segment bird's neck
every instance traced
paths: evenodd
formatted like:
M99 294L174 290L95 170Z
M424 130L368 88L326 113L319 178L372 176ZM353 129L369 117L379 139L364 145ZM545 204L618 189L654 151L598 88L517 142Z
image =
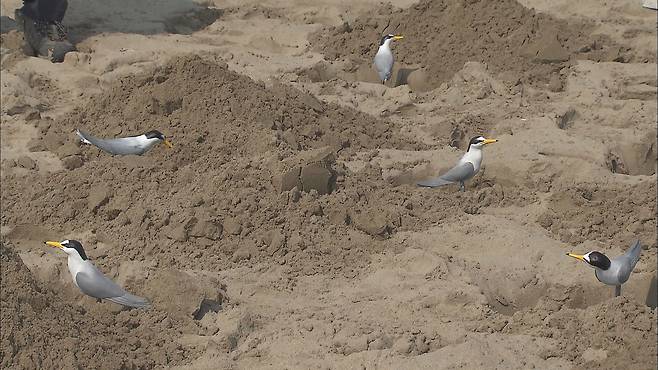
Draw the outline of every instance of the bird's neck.
M461 163L470 163L473 165L475 172L479 171L483 156L482 150L479 148L470 147L470 149L462 156Z
M386 52L387 53L391 53L390 45L392 39L387 39L379 48L378 53L382 53Z
M76 285L77 286L76 280L75 280L77 273L83 270L85 266L85 262L79 255L75 254L69 254L68 256L68 260L67 262L69 271L72 277L73 281Z

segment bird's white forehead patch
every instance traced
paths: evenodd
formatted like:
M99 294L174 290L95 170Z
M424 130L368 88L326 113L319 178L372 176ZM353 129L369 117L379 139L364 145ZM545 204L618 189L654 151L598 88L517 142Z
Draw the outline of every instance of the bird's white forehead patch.
M589 255L593 252L590 252L586 253L583 257L587 262L591 262L590 261Z
M65 245L69 244L69 240L68 239L63 241L59 244Z

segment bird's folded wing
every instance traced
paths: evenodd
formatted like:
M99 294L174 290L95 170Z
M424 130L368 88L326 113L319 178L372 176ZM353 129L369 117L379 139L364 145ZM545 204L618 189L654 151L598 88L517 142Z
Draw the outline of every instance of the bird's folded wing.
M104 276L100 271L97 270L91 273L87 272L78 272L75 278L78 286L82 292L93 297L103 299L114 297L119 297L127 293L125 290L111 280Z
M108 139L103 139L97 138L83 131L79 130L77 132L80 137L81 137L82 141L93 145L106 152L117 155L134 154L137 149L134 143L134 138L130 137L126 138Z
M465 163L454 167L444 174L436 178L429 179L421 181L417 183L419 186L430 187L436 187L463 181L473 176L474 172L474 168L471 162Z
M82 292L95 298L106 299L121 305L139 308L146 308L150 306L149 301L144 298L129 293L111 280L106 277L98 270L94 266L95 271L93 273L79 272L76 276L76 283Z

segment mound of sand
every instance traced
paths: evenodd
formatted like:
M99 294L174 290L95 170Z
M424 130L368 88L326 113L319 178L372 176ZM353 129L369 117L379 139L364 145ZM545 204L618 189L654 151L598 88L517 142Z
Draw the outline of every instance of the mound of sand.
M559 78L559 72L571 58L586 58L595 60L628 61L631 57L627 50L614 46L606 37L592 35L593 27L589 25L564 22L526 8L515 0L495 1L444 1L425 0L407 9L395 10L391 7L380 8L378 13L360 17L348 24L324 29L315 34L312 43L316 49L324 53L328 59L351 59L361 65L370 65L378 47L382 29L390 20L389 33L399 24L396 32L406 36L394 46L396 59L401 64L424 69L423 78L427 88L434 88L447 81L469 61L487 63L494 72L504 72L509 82L549 83L552 79Z
M363 251L340 248L350 239L355 228L377 237L387 237L400 222L399 215L389 209L372 220L364 215L386 208L383 198L366 196L356 180L346 183L346 169L336 161L354 156L354 152L377 147L417 148L415 144L403 138L391 123L353 110L321 102L293 88L278 84L268 87L229 70L223 65L192 57L180 57L154 72L123 79L110 89L59 121L45 120L36 121L42 136L31 143L32 149L56 152L70 170L53 173L48 180L33 172L25 177L7 176L7 186L3 186L4 205L3 224L40 224L63 230L86 230L93 224L98 238L120 250L119 260L113 260L115 253L98 262L112 264L130 258L151 259L185 268L208 268L247 261L272 260L312 272L317 268L334 270L336 254L349 263L364 263ZM157 128L173 139L174 150L157 147L143 157L114 158L89 146L80 147L74 131L78 126L102 137L135 134ZM376 241L363 233L361 247L366 251ZM373 179L384 185L380 172ZM333 191L329 197L318 196Z
M33 171L25 176L6 176L2 190L5 210L3 225L30 224L68 231L92 230L97 239L115 248L98 262L111 267L127 259L152 260L183 269L213 268L270 261L287 266L295 275L334 271L350 275L353 267L367 264L369 251L381 249L378 242L401 230L420 230L440 220L455 220L465 214L476 214L491 206L526 205L537 200L537 186L515 179L515 186L504 186L489 179L486 173L474 180L472 191L454 195L451 190L423 192L409 185L393 187L384 178L378 151L366 151L373 147L418 149L422 146L402 137L391 122L319 101L295 89L281 85L267 87L228 70L225 66L193 57L179 57L154 72L125 79L59 121L35 120L43 135L31 145L57 153L70 170L53 173L47 179ZM114 158L90 146L79 147L73 130L79 126L99 136L129 135L156 128L173 138L176 148L169 150L160 145L143 157ZM620 239L627 236L626 222L607 220L607 236ZM392 181L401 184L414 183L404 170L414 166L399 163L392 169L403 173ZM343 166L345 160L364 165L356 171ZM566 220L559 207L546 216ZM641 228L651 224L654 218L639 221ZM589 231L589 216L581 221ZM573 242L589 236L580 232ZM623 205L627 198L620 196L617 202Z

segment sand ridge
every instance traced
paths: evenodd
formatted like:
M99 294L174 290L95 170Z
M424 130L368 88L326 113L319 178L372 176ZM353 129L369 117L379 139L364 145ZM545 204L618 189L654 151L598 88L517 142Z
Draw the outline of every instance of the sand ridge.
M395 55L398 62L414 70L420 68L424 80L422 90L432 89L447 81L469 61L486 63L496 73L503 72L511 84L520 80L526 83L548 85L551 81L555 85L560 78L559 71L567 65L570 59L590 59L598 61L630 61L633 54L616 45L604 35L593 35L593 26L587 23L565 22L544 13L537 13L513 0L499 2L473 1L422 1L407 9L383 8L371 16L358 18L351 22L318 31L314 36L314 44L331 60L340 58L353 59L360 63L376 52L378 36L384 27L390 23L387 33L398 26L395 32L405 35L405 39L395 44Z

